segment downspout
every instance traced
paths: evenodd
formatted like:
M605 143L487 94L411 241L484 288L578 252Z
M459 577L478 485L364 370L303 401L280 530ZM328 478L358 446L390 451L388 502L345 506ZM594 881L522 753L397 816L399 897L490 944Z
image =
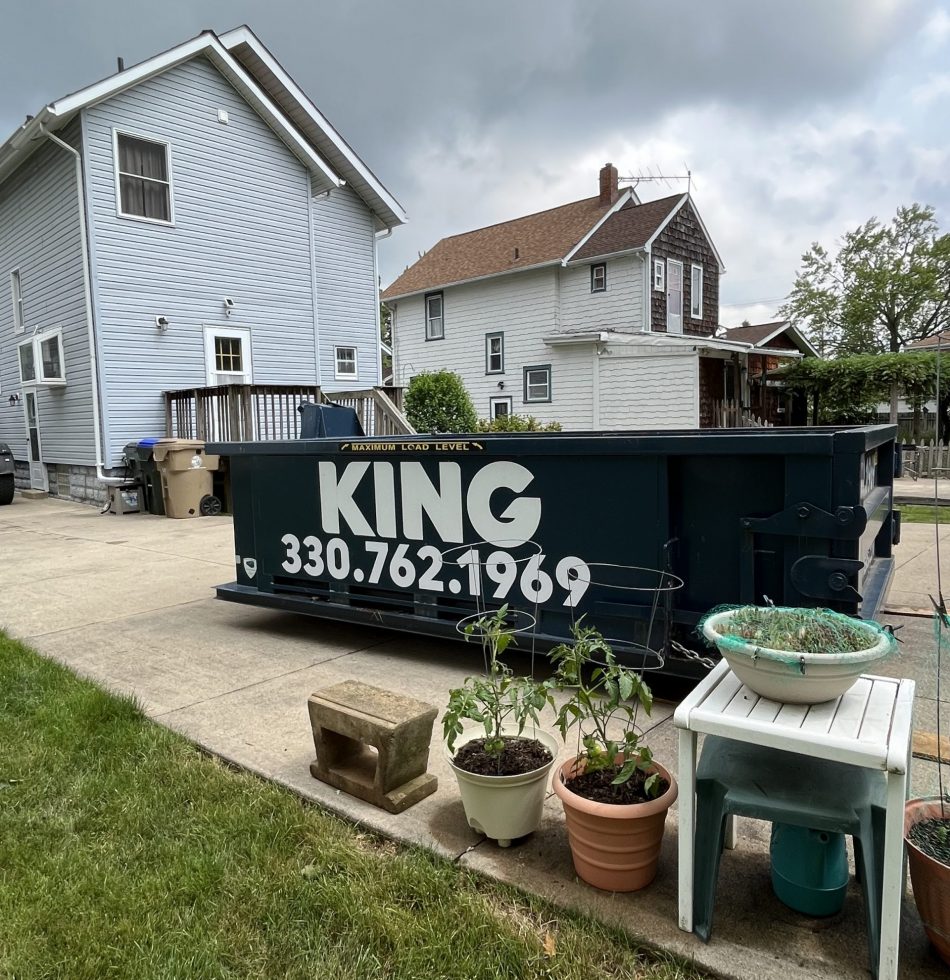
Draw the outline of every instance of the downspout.
M380 232L374 232L373 270L375 291L375 308L377 343L378 379L377 383L381 388L384 382L383 371L383 344L381 332L380 303L380 296L378 266L378 242L391 236L393 228L389 227ZM396 384L395 363L393 359L393 384ZM394 348L394 329L391 339Z
M104 472L104 462L102 440L100 406L100 394L91 291L85 196L82 169L82 156L76 149L52 133L48 132L41 123L40 132L48 139L73 155L75 163L77 192L79 207L80 233L85 307L90 364L96 468L97 479L107 486L117 486L126 482L125 478L108 476Z

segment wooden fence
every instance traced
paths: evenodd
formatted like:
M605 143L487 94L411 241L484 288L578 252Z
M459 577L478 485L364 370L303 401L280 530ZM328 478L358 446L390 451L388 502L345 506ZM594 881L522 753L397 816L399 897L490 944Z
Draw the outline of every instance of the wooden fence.
M387 392L378 389L326 394L318 386L298 385L244 385L236 384L165 392L166 435L177 438L225 441L280 440L299 438L301 421L298 405L305 402L331 403L355 408L367 435L387 436L415 432Z
M950 446L930 442L926 444L917 444L916 449L903 449L904 474L913 478L932 478L936 476L942 478L950 478Z
M773 423L767 421L759 417L751 415L747 409L743 409L737 401L733 400L717 401L712 402L713 410L713 426L719 428L744 428L773 427Z

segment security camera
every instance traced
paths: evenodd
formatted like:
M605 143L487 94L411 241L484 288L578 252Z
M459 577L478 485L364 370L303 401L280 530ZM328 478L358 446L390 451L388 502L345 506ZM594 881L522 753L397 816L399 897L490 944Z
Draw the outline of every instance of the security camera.
M167 329L169 322L168 318L164 316L155 316L155 324L158 329L163 331Z
M225 313L229 316L232 310L235 306L234 300L231 298L226 296L223 300L223 304L225 308Z

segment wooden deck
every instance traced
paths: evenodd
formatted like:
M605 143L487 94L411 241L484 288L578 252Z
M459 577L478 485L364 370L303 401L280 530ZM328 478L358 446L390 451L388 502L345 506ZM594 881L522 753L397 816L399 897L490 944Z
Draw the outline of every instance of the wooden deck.
M296 439L300 437L301 416L297 406L307 401L353 407L367 436L388 436L415 432L401 411L401 389L377 388L358 391L324 393L319 386L236 384L164 392L166 433L170 437L211 441L248 441Z

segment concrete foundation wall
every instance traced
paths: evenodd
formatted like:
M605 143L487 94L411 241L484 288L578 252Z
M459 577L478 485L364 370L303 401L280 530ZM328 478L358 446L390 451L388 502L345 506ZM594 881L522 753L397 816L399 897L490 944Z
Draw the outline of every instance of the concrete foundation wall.
M78 465L56 464L48 464L49 490L50 496L101 506L106 502L106 487L97 479L95 467ZM27 467L25 486L29 486ZM20 486L18 462L18 474L17 485Z

